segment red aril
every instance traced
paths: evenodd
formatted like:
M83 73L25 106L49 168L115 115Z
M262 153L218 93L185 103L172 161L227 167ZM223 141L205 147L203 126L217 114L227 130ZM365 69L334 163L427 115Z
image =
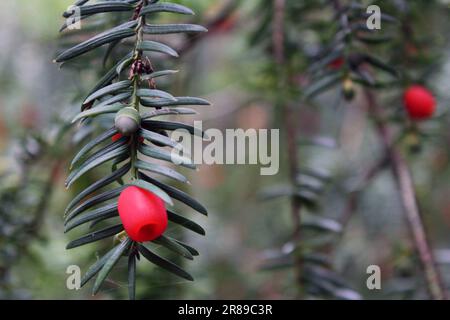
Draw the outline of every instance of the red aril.
M134 186L130 186L123 190L120 195L118 201L118 209L119 215L125 230L131 239L138 242L144 242L154 240L163 234L167 227L168 221L167 212L164 203L159 197L147 190Z
M124 136L120 133L116 133L118 134L113 135L111 139L114 143L115 142ZM144 142L144 138L143 137L139 137L139 139L138 139L140 143L143 143Z
M344 65L345 61L343 57L339 57L331 61L328 65L331 69L336 70L340 69L340 68Z
M111 138L113 142L115 142L121 138L122 138L123 135L120 133L115 134L112 138Z
M430 118L434 114L436 107L436 103L435 99L430 91L426 88L422 86L418 85L413 85L408 88L404 93L403 99L406 110L410 118L414 120L424 120Z

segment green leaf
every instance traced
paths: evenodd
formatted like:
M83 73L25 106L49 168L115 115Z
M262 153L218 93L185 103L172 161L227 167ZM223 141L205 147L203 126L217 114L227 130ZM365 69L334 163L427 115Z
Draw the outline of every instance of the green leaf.
M70 26L78 22L77 19L71 19L73 20L67 19L66 20L61 27L60 26L59 32L63 32L65 30ZM87 18L91 17L91 15L85 15L80 17L80 21L85 20Z
M96 226L102 222L109 219L114 218L118 218L119 216L117 212L112 212L110 213L92 221L89 226L88 229L91 230Z
M317 193L306 189L295 191L294 195L297 199L301 201L304 205L309 207L314 210L317 206L318 198L319 197Z
M193 260L193 256L186 248L182 246L172 239L163 235L158 238L152 241L154 243L162 246L190 260Z
M399 77L398 73L395 68L382 61L375 57L370 55L365 55L364 58L365 61L374 67L384 71L390 74L395 77Z
M125 145L128 144L129 138L124 136L125 137L122 137L118 140L110 143L97 151L91 155L85 160L80 164L76 166L76 168L87 165L92 162L96 160L104 155ZM73 166L70 170L72 171L74 169Z
M330 258L325 254L324 254L312 252L310 253L304 253L302 256L303 261L308 264L317 265L328 268L332 266L332 262Z
M65 222L65 228L64 232L66 233L71 230L87 222L91 221L107 216L109 216L109 214L113 214L118 215L117 208L118 204L117 203L113 203L107 205L103 207L98 208L87 213L77 219L68 221Z
M188 115L197 114L197 111L193 109L189 108L165 108L161 109L157 109L150 112L142 113L141 115L141 119L147 119L159 116L166 115Z
M190 33L207 32L207 29L202 26L193 24L168 24L160 25L152 24L148 24L143 27L143 32L146 34L162 34L185 33Z
M71 219L96 205L112 199L120 195L120 193L124 190L125 186L120 186L120 187L110 190L108 190L91 198L90 198L74 209L68 213L66 217L67 221L71 220Z
M147 140L153 142L166 146L172 147L175 148L182 148L182 145L175 141L161 134L154 132L141 128L138 133L140 137L142 137Z
M91 15L100 13L113 12L121 12L130 11L134 10L134 6L125 2L107 1L103 1L105 2L98 2L92 5L81 6L80 9L80 14L83 15Z
M188 183L188 179L184 176L176 171L170 168L161 165L150 163L145 162L141 160L137 160L135 163L135 167L142 170L149 171L155 173L160 174L173 179L179 181L183 183Z
M301 168L300 173L298 178L301 182L301 176L304 175L310 176L323 181L326 182L330 181L332 177L332 175L329 170L321 168L310 168L304 167L306 168Z
M342 80L342 74L339 72L335 73L333 73L327 76L320 79L305 89L304 94L305 98L310 98L328 89L338 83Z
M104 239L115 235L119 233L124 230L124 228L122 224L121 224L110 227L97 231L93 232L73 241L70 242L66 247L66 249L72 249L78 247Z
M77 0L73 5L73 7L79 7L83 5L89 1L90 0ZM65 18L67 18L71 16L76 12L72 9L72 10L65 11L62 16Z
M129 57L129 58L123 61L119 64L116 66L116 70L115 71L117 75L120 75L124 69L125 69L131 65L134 60L132 56Z
M321 231L327 231L331 232L338 233L342 232L342 225L336 221L328 218L322 217L317 217L306 220L303 221L301 226L304 228L316 230Z
M74 123L82 119L90 117L94 117L100 115L112 113L115 113L121 109L124 108L124 105L116 104L114 105L108 105L101 107L89 109L82 112L77 115L72 121L72 123Z
M93 277L98 273L105 263L113 253L119 245L118 245L107 253L95 263L91 266L81 280L81 287L82 287Z
M108 275L112 269L116 264L125 252L129 249L133 242L130 238L128 238L120 244L113 252L103 266L98 275L95 282L93 289L93 295L97 294L101 286Z
M136 255L134 252L129 255L128 262L128 287L129 299L131 300L135 300L136 296Z
M112 54L115 48L119 45L120 41L121 40L116 40L118 41L114 41L108 44L108 46L103 55L102 64L103 67L106 66L107 62L109 58Z
M335 138L328 136L315 136L317 137L307 138L303 138L299 139L298 143L302 145L309 146L318 146L331 149L335 149L338 147L338 143Z
M74 119L73 117L72 123L74 123L81 119L95 117L103 114L114 113L115 113L126 106L119 104L115 104L111 105L89 109L79 113Z
M184 247L185 249L189 251L191 255L195 257L195 256L199 256L200 255L198 251L194 248L193 247L186 244L179 240L175 239L172 239L180 245Z
M195 106L199 106L203 105L208 106L212 104L206 100L198 98L190 97L175 97L176 100L160 99L150 99L142 98L141 100L141 104L146 107L153 107L160 108L158 107L177 106L185 106L190 105Z
M167 210L168 218L170 221L181 226L201 235L205 235L206 233L204 229L201 226L194 222L170 210Z
M109 85L102 88L88 96L83 103L84 104L90 103L91 102L99 98L108 94L112 94L121 90L125 89L130 88L131 84L131 80L124 80Z
M352 77L351 80L355 82L364 86L373 88L378 89L397 89L395 88L401 86L400 82L396 80L390 81L376 81L372 83L370 83L363 79L359 77Z
M356 38L360 41L367 44L380 44L388 42L392 40L393 39L392 36L377 36L379 37L372 36L358 35Z
M140 179L136 179L132 181L131 185L133 185L143 189L147 190L152 193L153 193L163 200L163 201L172 206L173 206L173 202L170 197L165 191L158 187L144 180Z
M189 15L193 15L195 14L191 9L181 5L172 3L155 3L157 4L152 4L145 6L142 10L140 15L145 15L155 13L166 12L171 13L175 13Z
M194 280L191 275L190 275L185 271L175 264L159 256L152 252L142 245L138 243L138 249L141 254L149 261L154 264L182 278L187 280L192 281Z
M132 95L132 91L127 91L113 96L109 98L105 98L105 99L101 101L93 107L93 109L97 108L101 108L106 106L121 102L125 104Z
M127 162L124 166L108 175L95 182L81 192L70 202L65 211L67 213L81 202L82 200L98 190L110 184L126 174L131 169L131 164Z
M87 172L96 167L108 161L119 157L127 153L129 149L129 145L124 145L116 149L83 166L81 166L74 170L69 176L66 181L66 188L68 188L79 178Z
M169 121L165 121L157 120L159 121L151 120L145 120L147 121L143 121L143 124L155 129L160 129L172 131L175 130L183 129L187 131L191 134L197 136L207 139L208 138L206 134L201 130L193 126L178 122Z
M130 37L135 35L135 31L132 29L115 28L100 34L73 47L65 51L58 56L55 60L56 64L62 62L72 59L90 51L103 45L108 43ZM126 24L129 25L129 23Z
M292 196L294 192L294 188L289 184L290 185L284 184L275 184L263 189L259 192L258 197L263 200L270 200L275 199L280 197L291 196Z
M139 152L149 157L170 162L190 169L196 169L196 167L189 158L180 156L176 153L172 153L166 150L161 148L153 147L142 144L139 147Z
M167 54L173 57L179 57L178 53L172 48L162 43L154 41L143 41L138 44L137 48L138 50L147 51L157 52Z
M86 144L76 155L72 161L70 166L71 168L81 159L86 156L88 152L89 152L98 145L117 134L118 130L114 127L113 127L103 133Z
M138 89L137 92L137 96L138 96L142 98L143 97L162 98L171 100L175 101L176 99L170 94L164 91L153 89Z
M131 52L125 56L113 67L104 75L94 87L90 93L86 96L89 96L112 82L112 81L118 77L117 70L117 68L121 65L126 61L127 61L131 62L133 53Z
M168 75L170 75L180 72L177 70L161 70L163 71L158 71L142 76L141 79L142 80L144 81Z
M148 176L141 172L139 172L139 176L146 181L155 185L159 187L165 191L170 196L175 199L182 202L198 212L202 214L207 215L208 214L206 208L202 205L196 200L184 192L176 188L161 182Z

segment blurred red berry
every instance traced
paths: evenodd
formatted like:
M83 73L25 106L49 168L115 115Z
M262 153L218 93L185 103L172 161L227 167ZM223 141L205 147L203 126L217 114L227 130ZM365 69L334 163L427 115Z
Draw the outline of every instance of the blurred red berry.
M424 120L430 118L434 114L436 107L436 101L431 92L426 88L422 86L418 85L413 85L408 88L404 93L403 99L406 110L410 118L414 120Z
M112 138L111 138L113 142L115 142L121 138L122 138L122 134L120 133L115 134Z
M328 66L332 69L336 70L341 68L344 65L345 61L343 57L339 57L330 62Z
M163 201L154 194L144 189L134 186L129 186L120 195L118 201L118 211L125 230L131 239L138 242L144 242L153 240L161 236L167 228L168 220L167 212Z

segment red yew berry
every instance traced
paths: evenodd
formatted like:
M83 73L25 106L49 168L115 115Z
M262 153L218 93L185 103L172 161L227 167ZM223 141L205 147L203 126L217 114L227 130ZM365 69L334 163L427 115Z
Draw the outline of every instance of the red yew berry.
M422 86L418 85L413 85L408 88L404 93L403 99L406 110L410 118L414 120L424 120L430 118L433 114L436 108L436 103L435 99L430 91L426 88Z
M118 209L119 215L125 230L131 239L138 242L144 242L154 240L163 234L167 228L168 220L167 212L163 201L154 194L144 189L134 186L130 186L121 192L118 201Z
M119 133L115 134L115 135L111 137L111 140L114 142L118 141L119 139L123 137L124 136L120 133ZM144 138L143 137L139 137L139 139L138 139L140 143L143 143L144 142Z
M339 69L344 65L345 61L343 57L339 57L330 62L328 66L332 69L334 70L338 70Z
M113 135L111 139L114 143L115 142L124 136L120 133L118 133L116 134L114 136Z

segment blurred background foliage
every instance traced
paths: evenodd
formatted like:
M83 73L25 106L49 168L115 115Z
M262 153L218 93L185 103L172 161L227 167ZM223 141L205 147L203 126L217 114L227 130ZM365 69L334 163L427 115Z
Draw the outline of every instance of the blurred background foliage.
M360 89L351 102L345 102L340 85L306 104L301 94L306 72L318 51L331 39L338 28L328 1L286 1L290 5L286 22L286 62L281 69L275 65L272 41L273 1L263 0L234 1L182 0L173 2L187 5L196 11L195 22L209 26L209 35L192 39L174 39L182 54L178 61L156 61L180 70L172 84L162 83L171 93L204 97L215 104L213 108L199 110L205 128L283 128L282 103L294 105L296 126L300 129L300 138L310 139L320 137L319 143L299 143L299 167L322 171L328 177L314 206L303 209L305 249L321 246L320 254L309 258L324 266L322 278L330 277L344 289L329 296L309 291L310 297L365 298L426 298L426 287L408 232L395 184L389 171L382 171L354 197L352 187L362 174L375 164L381 146L368 120ZM104 242L69 251L64 250L66 243L75 237L63 234L63 214L65 206L75 193L102 176L102 172L92 173L70 191L64 190L67 162L77 148L76 144L91 132L76 132L64 124L78 111L80 99L102 73L101 60L83 69L77 64L60 69L51 61L58 49L58 30L63 21L60 14L73 2L69 0L37 0L31 1L1 0L0 5L0 225L0 298L69 299L91 299L90 288L70 292L66 287L66 267L76 263L85 271L98 250L112 245ZM200 251L200 258L184 264L197 281L190 283L181 281L147 264L139 265L137 294L139 298L242 299L289 299L298 297L291 260L284 260L292 251L292 223L289 198L279 196L267 202L263 196L284 188L289 180L287 139L282 133L280 174L273 176L259 176L259 166L215 165L201 167L199 173L189 176L192 183L189 191L209 208L209 218L192 214L193 219L206 228L206 238L186 232L182 235ZM401 114L401 87L412 82L425 82L438 98L438 116L419 128L428 135L420 138L421 152L408 154L427 230L443 275L450 285L450 229L449 174L450 139L447 103L450 98L448 40L448 4L444 1L374 1L386 12L400 19L404 30L392 29L393 40L377 49L387 62L403 72L402 81L379 94L383 109L391 116ZM95 299L126 299L126 264L119 265L105 288ZM369 291L366 287L366 267L375 264L382 267L383 290ZM408 131L401 124L401 116L396 125L397 132ZM280 88L280 81L287 81L290 85ZM316 229L330 232L314 234ZM403 143L406 151L411 141ZM180 229L168 230L180 234Z

